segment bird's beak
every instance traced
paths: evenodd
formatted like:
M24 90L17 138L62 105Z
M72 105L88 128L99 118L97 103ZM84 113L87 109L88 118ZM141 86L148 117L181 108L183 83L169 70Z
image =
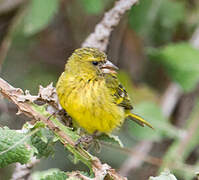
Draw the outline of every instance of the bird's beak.
M109 61L107 59L106 63L101 66L102 72L105 73L116 73L115 69L116 70L120 69L119 68Z

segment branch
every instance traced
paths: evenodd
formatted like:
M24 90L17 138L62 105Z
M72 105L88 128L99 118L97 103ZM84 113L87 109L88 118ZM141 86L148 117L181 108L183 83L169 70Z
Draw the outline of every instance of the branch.
M162 97L161 104L162 112L165 117L170 117L170 116L175 108L177 103L179 100L179 99L182 95L182 90L178 84L172 82L167 88Z
M11 180L15 180L24 179L30 176L31 172L31 170L36 164L40 162L40 160L35 158L34 156L31 160L31 162L27 164L23 165L19 164L21 163L16 163L16 165L15 169L11 178Z
M112 9L105 13L104 17L103 18L100 23L97 24L93 33L89 35L82 45L82 47L93 47L97 48L102 51L104 51L108 48L107 47L109 40L110 35L114 27L117 26L123 14L128 10L135 4L139 1L137 0L120 0L118 1L117 1Z
M170 117L173 112L175 109L177 104L183 93L182 90L177 83L175 83L171 82L165 91L162 97L161 101L161 105L162 111L165 117ZM120 170L122 173L122 175L126 176L130 170L140 167L144 161L143 158L143 157L137 157L136 155L132 155L130 158L125 161ZM182 155L182 151L184 151L186 146L187 146L189 141L194 134L197 129L198 129L199 124L196 119L195 121L191 122L191 124L187 134L181 140L179 146L178 153L179 151ZM151 150L153 146L153 142L144 141L140 143L139 142L139 146L135 148L142 150L143 148L147 148L146 149L143 154L144 157L146 157L147 155ZM198 27L192 36L189 42L194 46L194 47L199 49L199 27ZM132 163L134 159L137 163L136 167L134 163L130 164L130 162L128 168L126 166L127 162L131 161ZM192 127L193 129L193 130L191 129Z
M13 103L17 105L18 110L18 114L22 113L31 118L35 121L41 121L46 124L47 127L60 137L60 141L68 148L68 150L75 154L76 153L86 159L91 161L91 166L96 178L94 179L104 179L104 177L109 177L113 179L121 180L125 180L125 178L119 175L116 171L106 164L102 164L98 158L90 156L87 152L80 148L73 147L75 143L73 139L60 129L59 125L54 121L49 120L47 117L36 111L33 107L31 102L36 99L40 99L45 101L40 95L36 97L31 96L29 93L24 94L21 89L17 89L8 84L7 82L0 78L0 91L4 97L10 99ZM113 29L119 22L123 14L133 6L138 0L120 0L116 2L114 7L106 13L104 17L100 23L96 25L95 31L86 39L82 46L83 47L89 46L90 47L95 47L103 51L105 51L107 47L110 35ZM7 44L5 53L9 47ZM6 58L3 54L2 59ZM5 42L10 42L6 40Z
M122 165L119 172L123 175L127 175L130 170L135 169L141 166L142 164L148 156L148 154L150 151L152 147L153 143L150 141L140 141L142 142L138 143L134 149L135 152L139 152L140 153L139 157L138 154L131 154L131 155Z
M41 114L34 109L32 105L29 101L21 101L21 98L24 94L22 90L18 88L15 88L9 84L1 78L0 79L0 91L3 96L7 98L11 101L16 105L18 109L18 113L16 114L20 114L22 113L31 118L32 118L37 121L41 121L51 130L57 135L61 138L61 141L64 145L70 151L74 154L77 154L91 163L91 166L96 178L103 176L109 176L115 179L121 180L125 180L127 178L122 177L113 169L108 165L106 164L102 164L98 158L97 157L93 157L88 153L81 148L77 148L75 147L75 143L71 137L60 129L59 125L54 121L49 120L47 117ZM85 162L81 159L84 164Z
M193 34L190 40L190 42L194 47L199 49L199 27L197 27L197 28Z
M177 151L177 155L178 154L182 155L189 143L191 138L194 136L197 131L199 126L199 122L197 118L195 118L195 119L191 121L188 130L187 128L187 132L183 138L181 139L180 140ZM199 50L199 28L198 26L189 41L191 45ZM199 94L198 91L199 87L198 85L194 91L192 96L188 97L187 98L188 102L189 100L189 104L186 100L186 105L189 106L191 105L193 108L193 104L197 102L193 101L190 103L190 97L193 99L197 99L193 97L199 96L197 95ZM175 98L174 98L176 102L178 101L182 94L182 92L183 91L179 90L179 86L178 88L176 83L174 86L175 86L176 90L173 90L173 94L175 94ZM189 117L191 113L190 113L192 108L187 108L190 110L186 111L187 118L188 120L188 115ZM165 95L165 102L168 97L169 99L169 93L166 97ZM172 111L174 110L175 106L173 106ZM172 85L171 85L167 88L169 89ZM181 118L182 120L182 117Z
M15 9L21 5L25 0L2 0L4 1L0 1L0 14L6 13L14 9Z
M161 105L162 107L163 114L167 117L169 117L173 112L176 107L176 105L183 93L181 88L180 88L178 84L174 83L170 83L163 96ZM189 41L192 46L198 49L199 49L199 27L197 27L195 31Z
M187 132L184 137L184 138L181 139L178 146L177 150L176 150L178 155L180 155L182 157L187 147L191 141L193 136L197 133L199 127L199 123L198 118L194 118L191 122L188 129L187 128Z

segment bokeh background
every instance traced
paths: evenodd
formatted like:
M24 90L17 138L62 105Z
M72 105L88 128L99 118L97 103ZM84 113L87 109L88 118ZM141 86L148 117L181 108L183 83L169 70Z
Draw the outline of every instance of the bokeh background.
M199 0L140 0L121 20L119 25L115 28L111 36L107 51L109 59L120 68L119 78L131 97L135 112L140 114L154 126L155 130L139 127L135 124L127 120L122 128L117 133L126 148L103 146L100 153L92 152L104 162L109 164L131 180L144 180L151 176L156 176L167 167L180 180L196 179L196 173L199 169L199 66L199 30ZM46 86L52 81L55 85L59 76L64 69L64 65L74 49L79 48L87 36L94 30L95 26L103 16L104 12L111 8L114 4L115 0L0 0L0 75L11 84L24 90L28 89L33 94L37 94L39 85ZM64 171L79 170L89 170L81 163L76 164L72 163L70 156L60 143L56 143L54 156L42 160L32 171L40 171L52 168L59 168ZM29 119L22 115L16 116L17 110L15 106L4 99L0 99L0 125L9 127L13 129L19 129ZM0 170L0 180L10 179L14 165Z

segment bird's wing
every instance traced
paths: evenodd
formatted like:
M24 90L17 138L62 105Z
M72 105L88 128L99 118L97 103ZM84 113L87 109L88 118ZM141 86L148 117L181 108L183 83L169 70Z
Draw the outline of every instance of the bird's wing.
M114 74L105 74L106 84L109 89L110 89L111 93L114 98L115 103L120 106L124 107L124 109L129 110L133 109L132 105L131 104L130 99L126 91L123 86L119 83L117 76Z
M126 91L122 85L119 82L116 75L114 74L107 74L105 75L106 83L107 87L110 89L111 93L114 98L115 103L120 106L124 107L124 108L126 111L126 117L128 117L135 122L142 126L143 126L147 125L148 127L153 128L148 122L141 117L131 112L131 111L133 108L131 104L130 99Z

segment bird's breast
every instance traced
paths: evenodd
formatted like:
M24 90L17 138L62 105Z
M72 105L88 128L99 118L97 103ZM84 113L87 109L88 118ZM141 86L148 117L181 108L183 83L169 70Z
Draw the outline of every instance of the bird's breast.
M65 109L70 116L82 127L90 133L96 131L108 133L110 132L122 123L124 119L124 112L123 108L116 105L112 96L109 89L107 88L105 80L101 79L97 80L86 80L69 78L63 82L63 86L59 85L63 90L57 90L62 92L58 94L61 106Z

